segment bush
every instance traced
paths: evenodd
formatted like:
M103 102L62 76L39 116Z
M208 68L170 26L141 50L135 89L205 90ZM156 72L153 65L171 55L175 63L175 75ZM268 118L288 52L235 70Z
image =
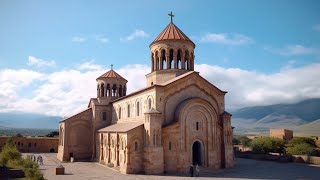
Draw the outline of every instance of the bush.
M6 143L6 144L1 152L0 157L0 165L3 166L7 166L10 159L11 162L12 160L11 164L12 166L13 161L17 161L21 160L21 154L18 150L14 144L12 139L10 138L9 138ZM10 167L9 165L8 167Z
M53 131L44 136L48 137L52 137L59 136L59 132L57 131Z
M258 137L254 139L253 139L251 143L251 145L253 152L258 153L262 153L264 154L272 152L277 153L284 153L285 151L285 145L283 140L275 138L269 137Z
M241 136L240 138L239 136L239 140L240 144L246 147L249 147L251 143L251 139L250 139L245 136Z
M10 138L9 138L0 155L0 165L3 166L10 168L18 168L23 170L27 178L33 180L44 180L43 174L39 171L39 165L33 162L29 157L25 158L25 159L21 157L21 153L18 150L14 144L12 139Z
M287 147L293 147L300 144L308 144L312 147L316 147L315 140L311 138L305 137L295 137L289 141L287 145Z

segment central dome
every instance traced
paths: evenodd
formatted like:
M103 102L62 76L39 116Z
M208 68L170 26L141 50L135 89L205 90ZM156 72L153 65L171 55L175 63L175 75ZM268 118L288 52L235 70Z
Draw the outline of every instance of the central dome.
M157 37L150 45L151 47L154 43L167 40L181 40L191 42L195 48L195 44L178 28L173 22L170 22L167 26Z

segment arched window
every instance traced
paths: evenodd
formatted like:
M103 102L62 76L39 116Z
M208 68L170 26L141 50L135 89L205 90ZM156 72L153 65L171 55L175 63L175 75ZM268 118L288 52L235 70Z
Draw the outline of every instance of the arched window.
M170 67L167 69L173 69L174 67L174 62L173 55L173 51L171 48L169 56Z
M150 98L148 100L148 109L151 109L152 107L152 102Z
M171 142L169 142L169 150L173 149L172 148Z
M121 119L121 107L119 107L119 108L118 112L119 110L118 114L118 118Z
M126 96L126 85L124 85L123 90L123 96Z
M111 84L107 84L107 89L106 96L110 97L111 96L110 85Z
M104 84L102 82L101 87L101 97L104 97L105 95Z
M189 58L189 53L186 49L185 54L185 68L186 70L190 70L190 64L189 61L190 63Z
M127 117L130 117L130 104L128 104L127 107Z
M134 147L135 151L138 151L138 142L135 142L135 146Z
M112 95L113 97L117 97L117 85L115 84L113 84L112 89Z
M102 118L104 121L107 120L107 113L105 112L103 112L103 117Z
M179 48L177 55L177 61L178 69L182 69L182 60L181 55L181 51Z
M139 100L136 105L136 116L139 116L140 114L140 105Z
M122 97L123 95L122 85L120 83L119 88L119 97Z
M163 64L162 69L167 69L168 67L167 66L166 59L166 55L165 50L162 50L161 54L161 58L162 64L162 66Z
M196 130L199 130L199 122L196 122Z

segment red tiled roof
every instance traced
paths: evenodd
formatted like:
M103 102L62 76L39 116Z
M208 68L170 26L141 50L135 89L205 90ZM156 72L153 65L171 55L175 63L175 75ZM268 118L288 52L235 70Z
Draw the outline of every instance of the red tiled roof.
M169 24L158 36L151 44L151 45L156 42L164 40L182 40L191 42L194 46L195 45L178 27L172 22L169 23Z
M118 78L126 80L127 79L125 79L113 70L111 68L111 70L105 73L98 78L98 79L101 78Z

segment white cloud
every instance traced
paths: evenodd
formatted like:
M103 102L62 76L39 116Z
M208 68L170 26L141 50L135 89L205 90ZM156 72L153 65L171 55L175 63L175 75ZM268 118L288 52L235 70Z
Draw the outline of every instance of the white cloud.
M149 37L149 36L145 31L141 30L136 30L128 36L124 38L120 38L121 41L131 41L137 38L142 37Z
M226 96L227 106L228 109L240 108L241 107L259 105L266 105L278 103L287 103L296 102L303 99L309 98L320 97L320 81L318 81L318 77L320 77L320 64L311 64L303 67L295 68L283 68L280 72L272 74L265 74L252 71L243 70L238 68L225 68L217 66L212 66L203 64L201 65L196 65L195 68L204 77L219 88L229 92Z
M37 58L33 56L29 56L28 59L28 63L26 63L30 66L45 67L45 66L49 67L51 66L55 66L55 61L51 60L45 60L38 58Z
M79 67L72 69L67 69L51 73L44 74L29 70L24 69L20 70L6 69L0 70L0 111L21 111L41 113L52 115L69 116L86 108L88 104L89 99L96 96L96 78L109 70L89 62L81 64L86 71L80 71ZM308 98L320 97L320 81L317 80L320 75L320 63L317 64L312 64L297 68L290 67L281 69L279 72L272 74L267 74L235 68L226 68L204 64L195 65L195 69L205 78L220 89L228 92L226 96L226 109L231 109L257 105L265 105L279 103L289 103L294 102ZM145 74L150 73L150 67L146 65L133 64L115 70L122 76L128 80L128 93L136 91L146 86ZM27 98L24 94L28 94ZM288 63L295 63L293 61Z
M109 41L109 39L105 37L98 37L97 40L102 43L108 43Z
M1 88L0 95L0 112L5 111L10 111L13 104L21 100L19 97L18 91L24 90L22 89L26 87L27 87L32 83L36 81L40 81L44 78L44 74L36 72L31 70L21 69L17 70L11 69L0 69L0 90ZM12 109L15 110L19 110L17 109Z
M199 38L200 42L211 42L219 44L234 45L244 45L253 43L254 41L253 39L245 35L236 33L232 34L224 33L207 33L207 34Z
M313 30L318 31L320 32L320 24L318 24L314 26L313 29Z
M77 69L82 70L101 70L102 68L102 66L98 65L93 63L93 60L90 60L90 61L80 64Z
M85 37L75 36L72 38L72 42L81 43L86 41L87 39Z
M302 45L289 45L284 48L280 49L269 47L265 47L264 50L275 54L279 54L284 56L301 55L312 54L319 53L319 50L312 48L306 47Z

